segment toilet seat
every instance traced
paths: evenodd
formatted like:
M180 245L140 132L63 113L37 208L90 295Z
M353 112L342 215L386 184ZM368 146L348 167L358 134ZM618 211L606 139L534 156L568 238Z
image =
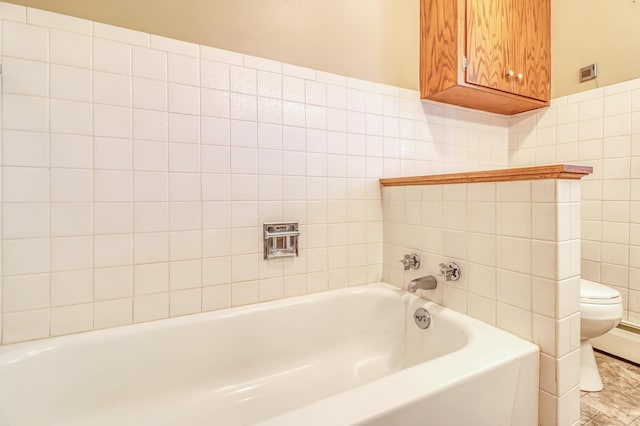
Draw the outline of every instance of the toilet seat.
M580 288L581 334L583 338L587 338L599 336L617 325L622 317L623 313L622 299L618 291L606 285L583 279L582 278Z
M585 279L581 279L580 292L580 304L597 305L613 305L621 303L622 299L618 291L610 287L591 281Z
M615 321L612 327L616 325L620 320L623 314L622 303L608 304L581 303L581 319L583 322L595 320L598 321Z

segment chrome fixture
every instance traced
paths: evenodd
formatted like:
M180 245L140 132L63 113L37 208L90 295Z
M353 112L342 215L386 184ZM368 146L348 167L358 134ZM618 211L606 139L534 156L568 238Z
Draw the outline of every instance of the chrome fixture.
M402 258L399 262L403 263L404 269L405 271L411 269L417 269L419 268L421 263L418 255L414 253L410 254L405 254L403 260Z
M297 222L283 223L267 223L263 224L264 242L264 259L269 259L287 257L298 257L298 238L300 234Z
M431 320L431 316L427 310L423 308L419 308L415 311L414 316L414 320L417 326L422 329L426 329L430 326Z
M418 290L431 290L437 288L437 281L435 277L430 275L414 279L410 281L407 287L407 291L414 293Z
M444 277L445 281L457 281L461 275L461 271L458 265L453 262L447 264L443 263L440 263L440 273L439 275Z

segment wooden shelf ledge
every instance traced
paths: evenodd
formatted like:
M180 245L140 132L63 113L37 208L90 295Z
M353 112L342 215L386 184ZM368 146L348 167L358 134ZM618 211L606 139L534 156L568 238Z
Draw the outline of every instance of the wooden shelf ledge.
M564 164L550 165L492 170L434 175L392 178L381 178L379 183L383 186L437 185L440 184L453 184L487 182L495 182L548 179L581 179L582 177L592 173L593 169L591 166L582 166Z

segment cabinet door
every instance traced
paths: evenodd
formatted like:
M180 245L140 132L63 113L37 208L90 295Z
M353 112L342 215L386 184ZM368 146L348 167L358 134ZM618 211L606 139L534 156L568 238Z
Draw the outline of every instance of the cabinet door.
M465 79L467 83L508 92L513 90L512 79L507 76L509 70L513 71L512 56L514 38L510 34L512 24L510 17L512 9L512 0L467 0L466 11L466 45L467 65Z
M513 5L513 25L514 29L512 33L516 56L515 70L516 74L514 93L547 102L550 98L550 0L514 0Z

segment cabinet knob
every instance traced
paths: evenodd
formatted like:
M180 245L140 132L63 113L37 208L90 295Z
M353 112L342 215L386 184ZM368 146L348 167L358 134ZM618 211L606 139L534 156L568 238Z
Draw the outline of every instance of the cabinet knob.
M517 75L517 79L521 81L523 80L523 73L518 73Z
M507 77L511 78L515 77L513 76L515 75L513 70L509 70L506 75Z

